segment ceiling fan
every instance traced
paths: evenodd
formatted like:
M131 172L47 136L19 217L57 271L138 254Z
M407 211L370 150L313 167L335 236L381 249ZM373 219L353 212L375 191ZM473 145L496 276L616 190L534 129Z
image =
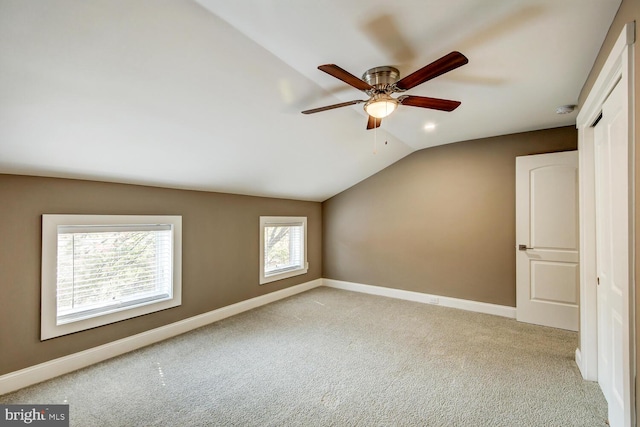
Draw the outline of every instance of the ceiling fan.
M457 101L419 96L405 95L394 98L390 94L404 92L431 79L448 72L468 63L468 59L460 52L454 51L399 80L400 75L397 68L390 66L375 67L366 71L360 79L335 64L322 65L317 68L355 88L364 92L369 96L369 100L356 100L302 111L303 114L311 114L361 103L365 103L364 108L368 115L367 129L372 129L380 126L382 118L387 117L400 105L433 109L450 112L457 108L461 103Z

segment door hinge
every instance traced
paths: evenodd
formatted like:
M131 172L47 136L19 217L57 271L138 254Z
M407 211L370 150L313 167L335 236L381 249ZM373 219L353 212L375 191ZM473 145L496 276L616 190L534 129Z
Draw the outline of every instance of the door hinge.
M597 285L601 284L600 283L600 280L598 276L597 278Z

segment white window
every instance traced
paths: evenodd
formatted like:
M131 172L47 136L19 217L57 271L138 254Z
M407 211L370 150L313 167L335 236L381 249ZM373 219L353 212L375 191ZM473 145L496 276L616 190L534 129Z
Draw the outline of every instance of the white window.
M306 252L306 233L307 217L260 217L260 284L263 284L290 277L307 273L308 267Z
M65 215L43 215L42 266L42 303L41 336L43 340L95 327L181 305L181 216Z

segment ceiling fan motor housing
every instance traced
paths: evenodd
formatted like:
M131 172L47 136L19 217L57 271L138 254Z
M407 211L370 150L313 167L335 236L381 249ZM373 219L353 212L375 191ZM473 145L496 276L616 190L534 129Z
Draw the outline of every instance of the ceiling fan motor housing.
M363 74L362 79L370 85L374 87L376 90L371 92L378 93L393 92L392 88L397 81L400 75L399 71L397 68L389 66L382 66L369 69Z

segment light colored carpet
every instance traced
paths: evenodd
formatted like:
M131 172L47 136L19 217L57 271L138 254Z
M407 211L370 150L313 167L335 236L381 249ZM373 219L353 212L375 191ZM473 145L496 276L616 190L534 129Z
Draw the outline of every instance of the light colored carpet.
M605 426L607 406L597 384L583 381L574 361L577 333L524 324L504 318L322 287L219 322L175 338L14 393L0 397L0 403L70 403L71 426L520 426Z

